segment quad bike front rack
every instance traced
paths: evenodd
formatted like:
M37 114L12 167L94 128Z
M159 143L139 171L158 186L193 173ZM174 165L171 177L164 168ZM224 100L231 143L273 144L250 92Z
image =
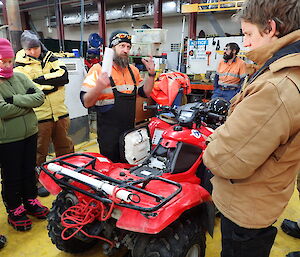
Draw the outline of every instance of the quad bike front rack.
M67 175L63 175L56 172L51 172L44 167L52 163L58 164L66 168L71 168L75 172L81 174L83 173L91 175L98 180L105 181L117 187L117 188L126 190L130 192L137 192L139 195L131 193L140 199L142 195L152 198L158 203L152 207L143 207L138 205L139 201L131 199L131 203L127 203L123 201L119 202L115 202L115 205L143 212L152 212L156 211L166 204L182 191L182 187L179 183L160 177L150 176L144 179L132 180L134 179L122 180L116 179L95 171L97 157L83 153L73 153L44 163L40 166L40 170L44 171L47 175L53 179L60 187L73 190L99 201L107 204L111 204L114 202L107 197L103 197L99 195L108 195L102 190L95 190L90 184ZM155 180L160 181L164 183L172 185L176 187L175 191L166 197L145 190L145 188L150 182ZM90 160L85 164L81 166L76 165L67 161L69 159L75 157L85 157ZM90 187L94 189L95 193L89 192L69 182L70 179ZM60 178L56 177L57 173L62 177Z

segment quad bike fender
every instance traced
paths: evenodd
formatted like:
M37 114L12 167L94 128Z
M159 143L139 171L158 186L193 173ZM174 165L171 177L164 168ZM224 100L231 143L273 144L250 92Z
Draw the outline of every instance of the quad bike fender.
M112 163L109 159L102 155L98 153L90 152L86 152L85 154L96 158L95 168L99 170L101 169L104 173L110 169L112 167L116 165L126 168L131 167L130 165L126 164L116 164ZM39 168L38 170L40 183L52 194L55 195L59 194L62 190L62 189L43 169ZM63 159L75 165L82 166L86 164L86 163L91 160L85 156L74 156L74 154L66 154L68 155L61 156L58 158L54 158L57 160ZM47 169L47 162L40 165L43 167ZM61 175L57 174L54 176L59 179L59 178L63 177ZM53 173L49 171L48 169L48 172Z
M170 224L179 218L182 213L188 210L205 202L211 201L211 197L209 193L202 187L200 185L188 183L182 183L182 191L168 203L157 211L148 213L134 210L128 208L118 207L121 213L120 217L117 221L116 226L119 228L131 231L142 233L153 234L157 234L165 228ZM201 215L199 212L199 216Z
M41 184L45 187L50 194L54 195L58 195L62 190L62 188L48 175L43 171L41 171L39 176L39 180Z

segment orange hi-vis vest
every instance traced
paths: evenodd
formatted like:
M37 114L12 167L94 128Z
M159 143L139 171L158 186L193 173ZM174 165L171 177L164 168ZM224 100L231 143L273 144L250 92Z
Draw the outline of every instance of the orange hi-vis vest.
M115 83L116 87L119 92L130 94L134 89L134 82L132 78L128 68L124 68L122 69L113 65L112 69L112 73L111 75ZM92 88L96 86L96 82L98 78L102 71L102 68L100 64L95 64L89 71L85 79L81 88L81 92L88 92ZM99 96L95 106L102 106L114 104L114 95L112 90L112 86L107 86L109 87L105 88ZM142 81L140 76L139 71L136 67L130 64L130 68L132 69L137 85L139 85Z
M226 62L223 60L219 63L217 71L217 73L219 77L218 85L222 87L239 87L240 83L240 80L246 77L246 65L244 61L237 57L230 63Z

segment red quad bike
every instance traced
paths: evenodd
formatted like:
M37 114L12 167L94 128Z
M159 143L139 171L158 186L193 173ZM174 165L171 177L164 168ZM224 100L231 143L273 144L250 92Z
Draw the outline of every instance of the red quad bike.
M207 172L202 162L203 151L206 147L206 138L212 133L212 129L205 127L202 120L211 117L219 121L225 118L209 111L204 103L190 103L177 109L177 124L166 129L154 150L138 165L118 163L113 163L103 155L96 153L76 153L63 156L42 164L40 168L40 180L47 190L54 194L58 194L56 199L53 203L48 219L48 235L59 250L76 254L89 249L100 240L106 242L103 246L106 254L112 254L114 249L125 247L129 249L132 257L204 257L206 245L206 231L213 234L214 214L214 207L212 203L210 194L205 188ZM127 134L124 140L126 150L126 143L131 142L133 149L139 149L139 145L145 143L150 150L150 139L146 128L141 128ZM138 159L129 155L133 161Z

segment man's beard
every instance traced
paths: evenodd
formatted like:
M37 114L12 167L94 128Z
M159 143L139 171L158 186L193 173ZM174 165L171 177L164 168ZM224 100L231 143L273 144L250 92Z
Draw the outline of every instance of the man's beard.
M129 60L128 56L123 56L125 57L115 55L114 60L115 64L116 64L122 68L125 68L129 66Z
M225 54L223 55L223 59L227 61L233 58L233 54L232 51L229 55Z

